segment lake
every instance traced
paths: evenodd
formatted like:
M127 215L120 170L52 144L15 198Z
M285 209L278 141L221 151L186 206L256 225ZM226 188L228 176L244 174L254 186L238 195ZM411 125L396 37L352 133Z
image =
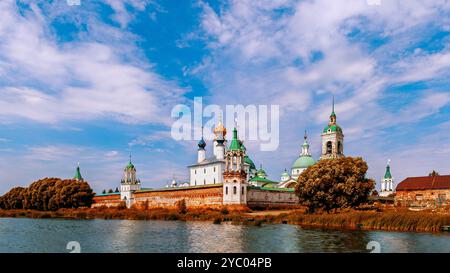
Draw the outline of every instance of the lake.
M261 227L225 224L216 225L209 222L153 221L107 220L73 220L51 219L0 218L0 252L71 252L67 248L68 243L79 245L82 252L139 252L270 252L288 253L294 252L371 252L367 248L368 244L377 246L381 252L450 252L450 233L411 233L395 232L307 229L292 225L265 225Z

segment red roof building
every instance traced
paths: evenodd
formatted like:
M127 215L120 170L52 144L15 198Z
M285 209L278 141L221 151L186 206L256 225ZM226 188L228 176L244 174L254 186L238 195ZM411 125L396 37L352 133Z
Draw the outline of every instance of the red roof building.
M395 203L400 206L413 207L438 207L450 205L450 175L443 175L445 176L435 175L437 176L415 177L411 177L407 178L397 185L396 190Z
M411 177L407 178L397 185L396 190L397 191L420 190L441 189L450 189L450 175L445 175L443 176L435 176L415 177Z

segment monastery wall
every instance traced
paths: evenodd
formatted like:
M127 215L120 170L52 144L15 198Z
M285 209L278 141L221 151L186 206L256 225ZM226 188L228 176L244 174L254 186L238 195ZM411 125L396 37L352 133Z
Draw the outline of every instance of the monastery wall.
M120 194L113 194L111 195L106 195L94 196L93 201L94 201L92 205L90 206L93 208L105 206L108 207L117 207L125 204L124 202L120 200Z
M187 207L202 207L206 206L208 207L221 206L222 204L223 195L222 184L218 185L210 185L195 187L184 188L164 189L137 192L133 194L134 202L135 206L144 208L145 207L149 208L154 207L175 207L177 202L184 199Z
M272 189L270 190L252 187L249 187L247 193L247 203L248 207L252 208L256 208L291 207L299 206L298 202L299 202L298 198L293 191L280 190Z

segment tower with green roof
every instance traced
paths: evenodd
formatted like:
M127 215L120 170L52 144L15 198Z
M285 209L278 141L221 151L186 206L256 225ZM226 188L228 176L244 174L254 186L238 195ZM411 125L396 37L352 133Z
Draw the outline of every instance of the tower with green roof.
M393 183L394 181L391 172L390 161L389 159L386 168L385 173L381 180L381 190L379 194L380 196L385 197L389 196L389 195L393 194L394 190Z
M321 136L322 140L322 152L321 159L328 159L344 157L344 136L342 128L337 124L337 117L335 113L334 96L333 98L332 107L332 111L329 118L329 123L324 129Z
M76 172L74 178L76 181L83 182L84 180L81 174L80 169L80 165L78 162L78 165L76 169Z
M233 137L230 144L229 148L226 152L225 159L225 170L223 174L223 205L247 205L247 175L246 171L244 167L245 157L245 147L243 147L242 142L238 138L238 133L236 128L234 128L233 133Z
M125 201L128 208L129 207L130 207L133 201L133 200L132 196L135 191L140 190L140 181L141 180L137 179L136 173L136 169L134 165L131 160L131 154L130 156L129 162L125 167L123 173L123 177L121 181L120 192L121 196L121 200Z

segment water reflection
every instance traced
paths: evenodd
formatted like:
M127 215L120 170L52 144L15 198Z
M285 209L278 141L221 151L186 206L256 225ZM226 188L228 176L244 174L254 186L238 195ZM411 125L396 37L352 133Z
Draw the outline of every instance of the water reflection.
M215 225L209 222L153 221L103 220L20 219L0 219L0 252L70 252L66 248L68 241L78 241L81 245L81 252L223 252L266 252L270 253L305 252L370 252L366 248L370 241L380 242L381 252L450 252L450 234L414 233L386 232L378 231L358 231L307 229L290 225L266 225L259 227L227 224Z

